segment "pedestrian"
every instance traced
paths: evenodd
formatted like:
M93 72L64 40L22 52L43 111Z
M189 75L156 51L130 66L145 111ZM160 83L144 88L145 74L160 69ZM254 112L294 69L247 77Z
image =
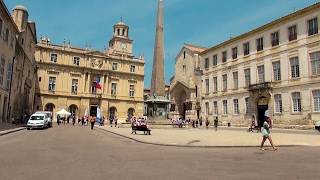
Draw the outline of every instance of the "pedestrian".
M90 120L89 118L91 125L91 130L93 130L93 127L95 123L96 119L95 115L90 116Z
M72 125L74 126L76 120L75 116L73 116L72 121Z
M180 128L182 128L182 120L181 116L178 120L179 129Z
M57 123L59 126L61 118L59 114L57 116Z
M214 120L214 130L217 131L218 123L218 118L217 116Z
M196 127L198 127L199 120L197 118L196 123Z
M112 128L113 121L113 117L111 116L110 115L109 120L111 126Z
M206 128L207 130L210 123L208 119L208 118L207 116L205 123L206 124Z
M71 116L68 116L67 118L67 122L69 125L70 117Z
M202 127L202 116L199 120L199 129L203 128Z
M268 119L266 118L264 123L263 124L263 129L262 133L263 137L261 144L260 150L266 150L263 148L264 142L265 144L266 139L269 139L269 141L271 145L272 146L274 151L277 150L277 149L273 143L270 133L269 128L270 128L269 123L269 117Z
M115 127L117 127L117 123L118 119L116 115L114 119L113 118L115 125ZM112 126L111 125L111 127L112 127Z

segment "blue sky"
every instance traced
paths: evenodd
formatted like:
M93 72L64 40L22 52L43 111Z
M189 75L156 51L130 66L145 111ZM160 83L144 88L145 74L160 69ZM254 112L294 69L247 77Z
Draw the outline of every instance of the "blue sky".
M145 87L150 87L151 80L156 21L158 0L3 0L10 12L12 12L13 7L17 5L22 5L28 9L29 15L29 19L36 22L38 42L41 34L43 37L48 36L53 44L61 45L64 39L71 41L71 45L84 48L86 43L92 43L92 49L103 50L104 46L108 47L108 41L113 37L113 25L119 22L122 14L123 20L130 28L129 37L133 39L133 53L137 58L140 53L144 53L146 62L145 67ZM227 40L231 37L240 35L293 12L318 2L318 0L163 0L165 53L165 83L168 84L170 79L174 74L174 59L181 49L184 43L192 44L209 48Z

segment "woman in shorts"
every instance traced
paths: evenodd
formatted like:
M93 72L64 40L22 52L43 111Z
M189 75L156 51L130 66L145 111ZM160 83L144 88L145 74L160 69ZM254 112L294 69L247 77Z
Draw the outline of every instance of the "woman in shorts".
M271 145L272 146L274 151L277 150L277 149L273 143L270 133L269 128L270 128L269 121L270 123L269 118L266 118L264 123L263 126L263 132L262 130L263 138L261 144L260 150L266 150L263 148L264 142L267 140L265 139L269 139L269 141Z

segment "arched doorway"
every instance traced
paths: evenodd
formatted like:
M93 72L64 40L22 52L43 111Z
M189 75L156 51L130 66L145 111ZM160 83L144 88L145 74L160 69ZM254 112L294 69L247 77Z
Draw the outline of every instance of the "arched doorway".
M135 112L134 108L129 108L127 111L127 115L130 117L134 116L134 112Z
M49 111L53 112L54 108L55 110L55 105L53 103L49 103L45 105L45 111Z
M264 117L265 112L268 108L268 102L269 100L264 96L262 96L258 99L257 104L257 121L259 126L262 127L264 122L265 116Z
M115 117L116 115L116 111L117 111L116 107L110 107L109 110L109 117Z
M71 116L75 116L76 118L76 113L77 109L78 109L76 105L73 104L69 106L69 111L71 114Z
M184 119L185 119L186 105L186 96L187 98L186 92L185 90L181 90L179 94L177 95L179 95L178 102L178 112L181 118Z

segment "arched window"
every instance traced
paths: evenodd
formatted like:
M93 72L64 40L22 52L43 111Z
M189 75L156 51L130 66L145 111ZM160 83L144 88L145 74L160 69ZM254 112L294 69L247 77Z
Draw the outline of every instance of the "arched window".
M70 112L72 116L76 116L76 114L77 106L73 105L72 104L69 108L69 112Z
M109 114L110 112L109 117L115 117L116 109L115 107L111 107L109 110Z
M120 35L120 29L117 29L117 35Z
M125 36L125 29L122 29L122 35Z
M51 103L47 103L49 104L46 104L45 109L46 111L50 111L53 112L53 110L55 107L55 105Z
M134 110L135 112L134 108L129 108L127 113L129 117L134 116Z

